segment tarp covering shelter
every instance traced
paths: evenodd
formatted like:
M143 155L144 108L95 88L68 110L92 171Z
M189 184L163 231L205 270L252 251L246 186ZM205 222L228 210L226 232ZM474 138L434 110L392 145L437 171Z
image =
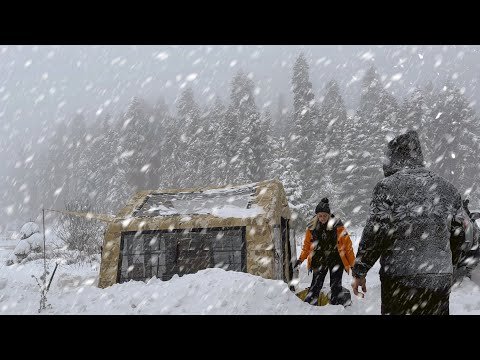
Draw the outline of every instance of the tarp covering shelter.
M276 180L268 180L260 182L237 186L142 191L135 194L127 204L108 225L105 235L101 263L99 286L103 288L131 280L147 280L153 277L168 280L175 274L181 275L195 272L210 267L218 267L228 270L245 272L271 279L279 279L289 283L295 277L292 265L296 259L296 251L294 239L290 237L290 211L282 183Z

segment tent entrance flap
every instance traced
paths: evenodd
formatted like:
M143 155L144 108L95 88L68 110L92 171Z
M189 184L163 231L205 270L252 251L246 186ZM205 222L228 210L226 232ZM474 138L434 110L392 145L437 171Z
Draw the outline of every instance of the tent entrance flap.
M284 281L288 283L292 280L294 275L293 268L293 263L296 259L296 255L291 255L295 253L291 250L290 232L289 219L284 219L286 218L281 217L281 227L282 245L285 250L285 262L284 260L285 272Z
M184 230L176 229L172 231L164 230L155 230L140 232L122 232L117 281L120 283L131 280L147 280L154 276L165 281L170 279L175 274L181 275L194 273L203 269L216 267L233 271L246 272L246 252L245 227L230 227L226 228L213 228Z

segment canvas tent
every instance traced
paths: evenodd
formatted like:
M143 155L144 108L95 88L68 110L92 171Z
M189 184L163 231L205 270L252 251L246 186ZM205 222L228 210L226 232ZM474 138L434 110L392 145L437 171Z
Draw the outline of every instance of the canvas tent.
M226 270L241 271L271 279L279 279L288 283L299 276L292 266L297 257L294 239L290 237L290 211L282 183L276 180L268 180L260 182L237 186L209 188L141 191L137 193L109 224L106 230L103 247L99 283L99 287L104 288L114 284L134 280L147 280L153 277L168 280L175 274L183 275L211 267L220 267Z

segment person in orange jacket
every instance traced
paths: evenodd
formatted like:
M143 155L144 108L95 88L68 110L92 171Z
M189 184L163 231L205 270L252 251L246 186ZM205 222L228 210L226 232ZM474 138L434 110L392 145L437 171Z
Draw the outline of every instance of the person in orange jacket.
M328 198L323 198L316 207L315 211L316 215L309 223L307 229L301 254L295 265L296 269L308 256L308 266L309 272L313 270L313 277L309 291L304 301L310 304L316 304L327 273L330 270L331 304L336 304L341 303L340 295L342 292L342 280L343 270L349 273L355 262L355 258L350 237L340 218L336 218L334 214L331 214Z

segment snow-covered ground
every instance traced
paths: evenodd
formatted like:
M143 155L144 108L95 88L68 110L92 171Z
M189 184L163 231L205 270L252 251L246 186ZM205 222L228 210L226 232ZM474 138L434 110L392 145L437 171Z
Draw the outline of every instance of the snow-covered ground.
M41 314L273 314L278 315L295 314L380 315L380 282L378 276L379 265L378 261L367 276L367 294L362 300L352 296L353 305L346 308L340 305L331 305L320 307L313 307L303 302L290 291L285 283L274 280L270 280L244 273L228 272L218 268L203 270L195 274L174 277L168 281L153 279L145 283L132 281L128 283L117 284L106 289L97 288L99 264L95 263L88 265L61 265L56 271L50 290L47 295L47 301L50 307ZM43 260L31 261L24 265L4 266L5 260L15 245L5 241L0 244L0 314L38 314L40 295L39 287L32 275L39 277L43 271ZM466 279L452 290L450 305L450 314L480 314L480 268L470 280ZM306 261L301 265L299 290L309 286L312 277L307 275ZM344 273L343 286L350 289L351 276ZM353 240L355 252L358 245L360 232L351 231L358 234ZM329 274L323 288L328 291L329 285ZM54 263L50 260L48 270L53 271Z

